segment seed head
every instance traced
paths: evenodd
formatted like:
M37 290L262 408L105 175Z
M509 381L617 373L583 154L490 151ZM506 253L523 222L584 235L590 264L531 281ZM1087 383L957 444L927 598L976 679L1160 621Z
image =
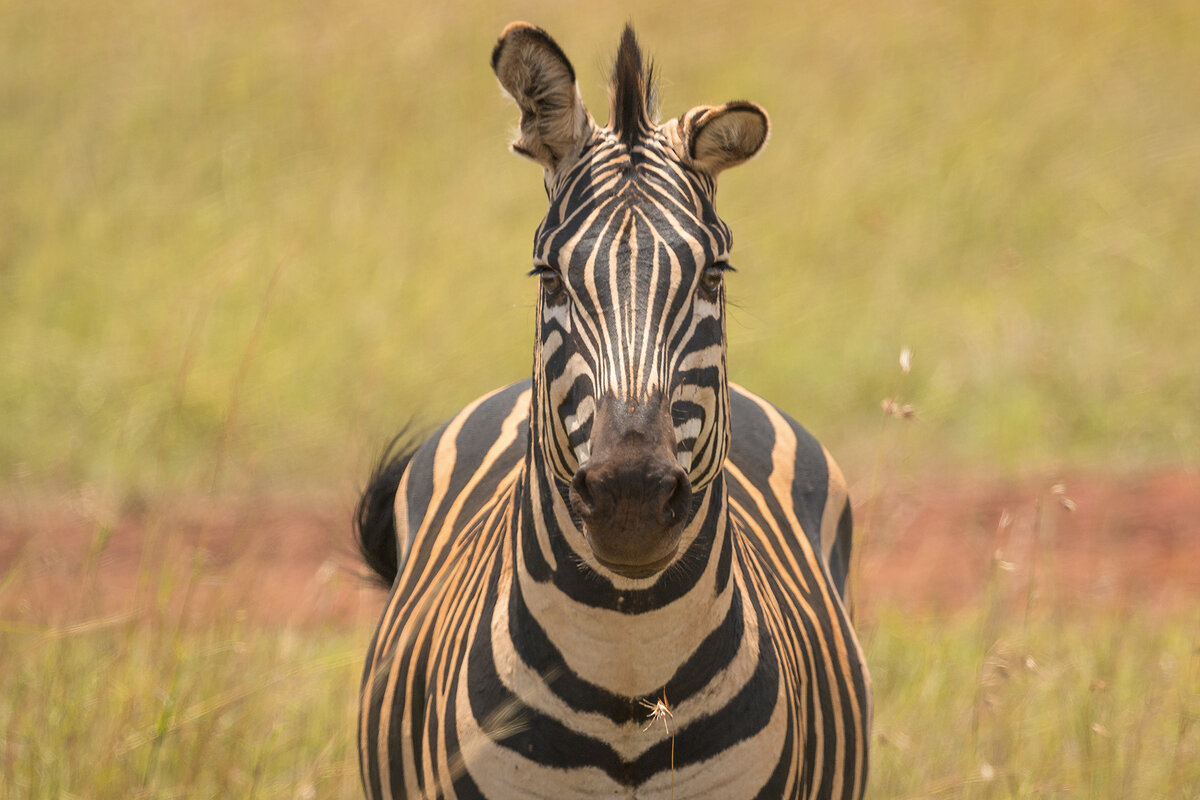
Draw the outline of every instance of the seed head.
M641 705L649 710L647 725L643 728L643 732L647 731L656 722L661 720L667 733L670 734L668 718L673 718L673 714L664 693L661 699L651 702L645 699L639 701Z
M893 398L889 397L881 401L881 407L886 415L901 419L911 419L915 418L915 410L913 406L909 404L902 404Z

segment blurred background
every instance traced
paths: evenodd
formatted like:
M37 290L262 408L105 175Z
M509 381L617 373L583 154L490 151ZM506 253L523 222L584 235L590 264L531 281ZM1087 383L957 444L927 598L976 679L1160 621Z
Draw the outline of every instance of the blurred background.
M756 161L722 176L717 208L735 233L728 328L730 376L795 415L837 455L858 501L864 638L877 675L878 796L1139 796L1200 794L1196 646L1200 428L1200 7L1194 3L861 1L847 4L494 2L49 2L0 4L0 646L1 796L352 796L357 786L349 729L360 654L382 598L359 591L345 555L353 497L386 439L408 421L429 429L479 394L530 374L536 283L527 274L533 232L545 209L540 167L505 151L518 117L487 66L491 47L506 22L525 18L551 31L573 61L587 106L606 121L608 65L627 19L658 66L664 119L699 104L749 98L771 113L772 139ZM1002 636L995 620L1013 594L1026 616L1044 591L1030 565L1045 552L1041 575L1075 574L1091 593L1068 597L1074 631L1091 630L1096 585L1125 587L1120 566L1152 561L1137 593L1172 596L1168 622L1130 643L1130 593L1102 595L1120 611L1099 629L1108 663L1088 644L1001 698L1012 707L1080 691L1035 780L1014 754L1030 723L1043 732L1057 723L1003 717L999 745L978 732L996 664L1040 663L1028 641L1058 642L1064 618ZM963 754L932 766L938 742L918 742L935 699L977 736ZM73 746L99 738L104 763L71 770ZM1111 755L1145 747L1168 754L1157 771ZM931 606L906 602L934 582L953 583ZM943 672L906 669L928 652L946 652ZM94 654L104 652L113 687L94 684ZM307 717L295 699L320 695L324 716ZM934 613L959 612L953 625L918 626ZM1007 585L1013 562L1002 546L1031 554ZM894 419L880 407L912 405L912 419ZM920 568L887 569L900 553ZM1104 717L1137 706L1142 716Z
M859 474L874 456L880 400L889 393L902 346L917 354L907 389L922 421L905 446L920 469L1017 472L1083 465L1122 469L1195 460L1200 450L1200 223L1200 39L1192 3L863 3L836 10L800 5L785 13L769 3L688 6L595 4L165 3L136 1L118 7L89 3L12 4L4 10L0 174L0 466L7 483L54 491L85 484L124 494L350 480L389 433L411 418L432 426L477 395L530 373L535 282L527 278L533 232L546 205L538 166L505 152L517 116L487 67L496 32L513 17L529 17L555 34L575 63L586 102L600 121L607 119L606 73L620 28L630 18L659 67L664 119L698 104L745 97L766 106L773 120L772 140L758 160L723 176L717 202L736 239L729 330L731 375L801 419Z

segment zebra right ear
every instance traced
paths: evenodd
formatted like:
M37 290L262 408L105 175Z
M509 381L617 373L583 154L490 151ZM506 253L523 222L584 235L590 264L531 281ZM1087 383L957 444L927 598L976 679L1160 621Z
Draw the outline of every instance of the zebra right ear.
M504 29L492 53L491 65L502 87L513 99L521 110L520 130L511 147L514 151L531 158L552 171L577 152L593 124L577 88L574 69L560 47L544 30L523 22L513 22Z

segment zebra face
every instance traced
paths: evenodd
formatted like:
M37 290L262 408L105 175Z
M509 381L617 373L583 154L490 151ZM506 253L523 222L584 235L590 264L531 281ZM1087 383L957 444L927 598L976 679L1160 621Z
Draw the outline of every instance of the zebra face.
M633 165L621 146L604 136L572 172L567 191L587 185L578 208L565 203L566 214L550 213L538 231L535 267L541 281L536 359L541 447L557 478L570 485L569 498L597 558L625 574L660 567L671 561L690 510L691 491L705 488L721 469L729 441L723 313L728 232L719 220L685 204L701 181L664 153L659 153L656 166ZM649 170L668 170L688 191L656 178Z
M690 514L692 493L706 488L721 471L729 445L728 391L725 368L724 277L729 267L730 233L712 207L717 173L754 155L766 140L767 116L758 106L744 102L695 109L662 125L653 121L652 88L632 33L627 31L619 50L611 88L613 103L610 125L599 128L581 102L570 63L544 31L516 22L504 32L493 54L493 68L522 111L521 132L513 148L543 164L550 208L535 237L533 272L540 278L532 435L544 462L563 487L597 561L630 578L652 575L673 560Z
M559 478L569 482L581 465L594 458L600 406L610 399L612 409L656 408L654 419L638 410L645 423L664 427L652 437L669 439L669 449L695 488L706 486L721 469L727 443L724 308L724 274L728 269L729 232L701 191L706 181L677 162L670 151L644 149L636 163L613 137L600 135L566 178L563 189L578 201L553 203L535 238L534 273L540 277L536 368L545 390L542 422L550 426L547 456Z

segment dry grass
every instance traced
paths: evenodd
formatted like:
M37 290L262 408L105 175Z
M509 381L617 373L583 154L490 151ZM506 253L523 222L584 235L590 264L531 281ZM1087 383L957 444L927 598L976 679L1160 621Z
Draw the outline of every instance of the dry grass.
M0 419L0 475L5 493L97 494L116 504L193 492L353 484L376 445L409 416L434 422L484 390L528 374L534 285L521 280L543 199L536 168L502 152L515 116L485 68L493 37L510 18L529 17L555 32L575 60L587 102L603 118L602 76L620 27L631 15L662 68L666 111L746 95L772 112L774 138L762 158L722 180L721 210L738 238L730 360L733 377L781 403L834 447L849 475L927 467L1013 471L1063 465L1193 461L1200 450L1200 323L1197 318L1200 187L1200 12L1195 3L857 3L831 8L695 4L681 23L677 4L436 5L349 0L321 5L127 2L119 7L61 0L0 8ZM94 619L95 571L108 534L101 527L63 619L0 619L0 796L17 798L356 797L359 788L351 732L367 628L263 627L231 615L187 625L170 600L186 597L198 573L145 564L146 602ZM1001 557L979 602L947 620L879 615L862 623L877 696L872 797L1200 797L1200 620L1194 612L1101 614L1086 606L1038 602L1033 587L1053 585L1052 568L1017 589ZM913 371L897 389L892 364L902 345L916 352ZM886 425L917 417L896 438L879 436L880 400L888 397Z
M187 578L152 571L145 577L160 605L142 605L104 619L89 619L85 594L59 622L44 625L5 619L0 627L0 795L7 798L358 797L359 790L354 735L357 692L369 626L265 627L234 613L199 622L165 599L188 593ZM1193 610L1098 613L1074 602L1026 604L1025 564L1010 572L997 557L992 578L979 599L955 615L923 618L883 612L859 623L875 685L875 722L871 798L941 797L1193 797L1200 789L1200 616ZM648 709L648 724L670 724L664 705Z
M745 95L772 112L773 140L759 160L722 177L720 207L736 236L730 363L733 378L781 404L834 446L849 474L864 474L873 459L875 416L896 351L911 345L924 365L909 394L924 423L905 450L912 463L1020 470L1084 463L1142 464L1193 458L1200 449L1200 323L1197 318L1200 187L1200 38L1200 11L1184 0L1146 6L1113 0L1077 4L882 2L782 11L777 4L692 5L684 23L672 5L454 5L343 0L325 5L125 2L120 9L69 0L0 9L0 417L0 475L29 489L93 485L120 498L206 485L220 447L219 488L323 483L356 473L381 441L409 416L434 424L478 394L528 374L535 284L523 278L544 200L538 168L504 151L517 116L486 67L492 40L509 19L528 16L555 32L575 61L586 100L603 120L605 66L623 22L632 16L660 68L665 113Z

